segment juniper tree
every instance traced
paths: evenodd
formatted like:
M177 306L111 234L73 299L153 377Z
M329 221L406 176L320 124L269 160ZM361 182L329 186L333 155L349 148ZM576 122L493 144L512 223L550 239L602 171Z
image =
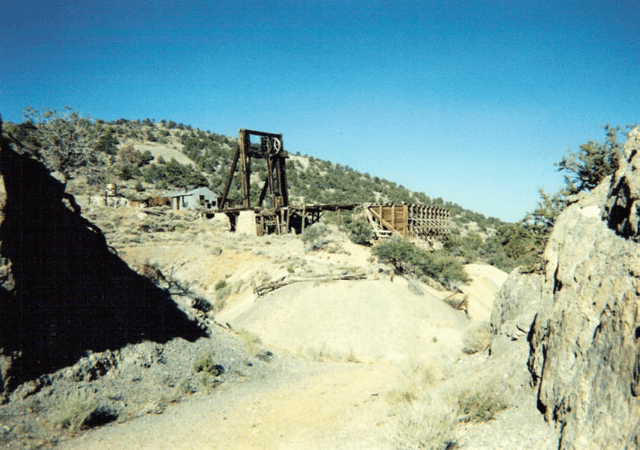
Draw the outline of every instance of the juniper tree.
M570 195L583 191L595 188L605 177L614 173L618 166L618 161L622 150L618 140L619 127L612 127L608 124L603 127L606 133L606 137L603 144L593 141L581 145L578 153L571 151L556 165L559 171L568 172L565 176L566 193Z
M96 164L95 146L98 136L90 132L92 121L87 117L83 117L76 111L65 105L64 112L48 108L41 112L32 107L28 107L23 113L25 120L34 126L33 131L39 143L39 147L35 147L31 150L52 170L59 172L65 182L71 173L83 166L92 166Z

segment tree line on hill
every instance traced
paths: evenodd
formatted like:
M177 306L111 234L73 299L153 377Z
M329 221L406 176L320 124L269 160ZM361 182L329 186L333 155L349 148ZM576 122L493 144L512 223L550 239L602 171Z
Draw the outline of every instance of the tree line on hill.
M235 139L199 129L170 120L134 120L120 119L109 122L82 116L66 106L62 111L51 109L41 111L28 107L24 113L25 121L19 124L5 124L6 136L20 152L29 152L65 179L78 173L86 175L89 183L98 185L115 178L136 182L136 190L143 191L146 185L161 189L208 186L215 192L221 191L228 176L237 143ZM323 204L358 203L410 203L445 206L450 210L453 224L451 236L445 246L447 253L463 262L486 262L507 271L520 265L525 271L539 268L541 255L556 218L572 196L582 191L593 189L603 178L615 171L622 146L620 128L606 125L604 143L592 141L580 146L577 154L571 151L556 165L565 175L565 186L557 193L549 194L541 190L539 204L519 222L509 223L468 210L439 198L434 199L421 192L413 192L394 182L358 172L349 167L298 154L292 156L286 166L291 202ZM182 164L173 159L154 158L150 151L137 151L135 145L149 142L178 148L193 164ZM265 160L253 159L252 164L251 193L254 205L267 174ZM239 200L240 184L239 177L234 178L230 199Z

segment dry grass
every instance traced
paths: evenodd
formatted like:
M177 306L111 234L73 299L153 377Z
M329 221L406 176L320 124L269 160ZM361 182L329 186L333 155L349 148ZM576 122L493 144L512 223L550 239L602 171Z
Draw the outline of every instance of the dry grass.
M196 389L192 386L191 381L189 378L184 378L178 387L180 392L184 394L192 394L196 392Z
M77 431L84 427L89 418L98 411L99 405L98 399L93 393L85 391L80 391L70 394L66 399L57 405L51 412L51 417L52 422L64 428L68 428L72 432Z
M344 362L357 364L361 363L354 350L352 349L347 353L332 349L324 343L319 347L313 347L305 349L300 348L296 353L297 357L305 358L312 361L319 362L331 361L332 362Z
M360 363L360 361L355 354L354 350L352 348L349 353L346 357L345 360L346 362L355 363Z
M432 363L413 361L405 362L401 369L401 381L398 387L388 392L388 399L392 404L409 403L417 400L423 395L425 391L432 387L436 380L439 369Z
M256 335L248 331L244 330L237 330L236 334L243 344L248 353L254 355L258 353L261 349L262 345L262 340Z
M399 387L389 392L388 399L393 406L396 420L396 429L394 444L397 449L422 449L445 450L455 443L455 427L462 422L485 422L491 420L501 411L508 407L501 397L486 386L476 386L471 390L459 388L454 378L448 380L442 375L443 371L438 364L411 361L402 368L402 376Z
M311 360L316 362L331 361L341 361L341 356L335 352L330 349L326 344L322 344L319 348L313 347L306 350L306 357Z
M449 448L450 443L454 442L454 432L458 414L456 403L445 396L434 393L425 393L419 401L403 402L396 406L396 434L393 442L396 449L412 449L443 450Z

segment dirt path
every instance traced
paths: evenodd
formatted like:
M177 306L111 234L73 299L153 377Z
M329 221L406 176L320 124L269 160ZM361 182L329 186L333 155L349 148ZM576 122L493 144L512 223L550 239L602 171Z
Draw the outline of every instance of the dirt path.
M400 372L395 366L386 365L334 363L312 363L304 362L280 371L266 379L250 381L227 387L208 395L172 407L160 416L147 416L127 423L104 427L60 447L66 449L108 450L113 449L364 449L389 448L389 437L392 426L385 392L394 387Z

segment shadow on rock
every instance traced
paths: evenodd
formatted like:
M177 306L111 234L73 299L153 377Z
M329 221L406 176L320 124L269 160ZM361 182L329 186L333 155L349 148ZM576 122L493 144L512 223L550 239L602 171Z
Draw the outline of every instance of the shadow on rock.
M21 383L74 363L89 350L97 352L147 340L163 343L175 337L182 337L192 342L205 333L179 309L166 292L132 270L108 247L101 231L81 216L72 196L65 194L63 185L51 176L43 165L26 155L21 155L4 145L0 155L0 394L14 388Z

